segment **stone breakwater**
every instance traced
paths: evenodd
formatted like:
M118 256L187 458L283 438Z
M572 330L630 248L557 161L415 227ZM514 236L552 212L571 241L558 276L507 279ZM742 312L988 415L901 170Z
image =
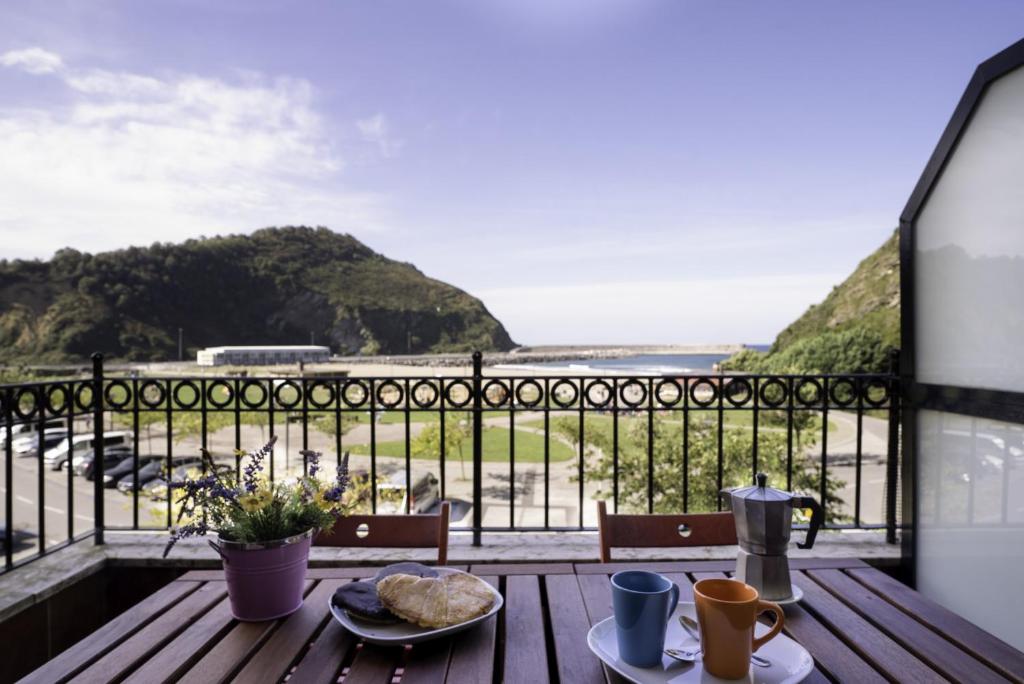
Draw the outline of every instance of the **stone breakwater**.
M731 355L743 350L744 344L726 345L627 346L600 346L578 347L563 346L523 347L507 352L484 352L483 360L484 366L518 364L531 364L592 359L606 359L627 357L641 354L648 355L716 354ZM469 353L452 354L332 357L332 362L352 365L373 364L442 367L461 367L471 364Z

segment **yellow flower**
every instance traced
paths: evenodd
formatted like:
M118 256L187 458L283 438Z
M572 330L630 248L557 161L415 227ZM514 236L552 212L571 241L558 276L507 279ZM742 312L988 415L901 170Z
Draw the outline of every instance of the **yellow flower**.
M336 503L326 499L325 497L326 489L319 489L314 496L314 502L321 510L329 512L335 509Z
M274 497L272 491L268 489L263 489L251 494L247 493L239 496L237 501L243 510L250 513L259 511L265 508L272 502Z
M260 510L262 507L256 494L243 494L238 497L238 502L244 511L251 513Z
M239 458L243 458L247 456L247 452L245 450L241 449L234 449L234 455Z
M274 494L272 490L264 488L265 489L259 489L254 495L256 498L260 509L265 508L273 502Z

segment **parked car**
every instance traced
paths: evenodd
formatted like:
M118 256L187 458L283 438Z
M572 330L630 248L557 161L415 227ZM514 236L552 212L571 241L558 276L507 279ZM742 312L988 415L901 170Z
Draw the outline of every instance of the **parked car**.
M165 500L168 495L168 479L162 476L151 480L141 487L141 492L153 499L158 500ZM188 476L190 471L199 471L202 464L198 463L179 466L174 469L170 478L170 482L180 481L184 479ZM234 466L226 464L215 464L214 468L219 473L229 473L234 471Z
M13 441L12 448L12 452L15 456L24 457L33 457L38 454L39 442L39 436L37 432ZM52 428L44 431L43 436L43 446L44 452L49 449L57 447L62 442L67 442L67 432L66 428Z
M132 477L130 473L119 480L116 486L118 490L124 493L129 493L137 488L141 491L144 485L155 479L164 477L166 462L162 461L152 461L139 469L137 478ZM202 460L200 456L175 457L172 464L176 469L181 466L198 466Z
M411 494L409 504L411 513L421 514L430 511L440 499L440 492L439 481L432 473L428 472L414 481L410 492L406 493L406 476L404 471L399 471L390 477L387 482L378 482L377 489L382 498L388 498L386 493L393 492L396 497L400 494L401 498L397 512L404 513L406 504L406 496Z
M117 486L118 482L126 476L130 477L134 466L134 460L130 457L126 457L114 466L105 470L103 478L103 484L105 488L113 488ZM140 455L138 461L140 470L145 466L155 461L162 462L166 460L166 456L156 455Z
M29 421L31 422L19 423L11 426L11 436L12 444L17 441L29 437L37 437L39 428L39 421ZM63 419L52 419L44 422L43 425L44 432L48 430L62 428L66 429L66 421ZM7 433L6 429L0 428L0 449L5 448L7 443Z
M53 470L60 470L75 457L97 447L94 436L90 434L74 436L70 448L67 442L55 446L44 453L44 464ZM131 444L134 436L131 431L105 432L102 438L105 447Z
M95 450L90 450L72 460L72 466L75 474L83 476L88 480L93 480L95 461ZM117 465L127 458L132 456L133 450L131 446L125 445L104 448L104 472Z

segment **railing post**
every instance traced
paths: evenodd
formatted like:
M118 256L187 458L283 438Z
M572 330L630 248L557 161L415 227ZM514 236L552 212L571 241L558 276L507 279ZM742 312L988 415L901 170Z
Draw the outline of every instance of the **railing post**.
M473 365L472 388L472 413L473 459L474 468L473 479L473 546L481 546L482 510L482 435L483 431L482 372L482 355L481 351L475 351L472 356Z
M103 437L104 433L103 422L104 415L103 388L103 355L97 352L92 355L93 369L92 385L93 403L93 434L94 440L93 457L94 503L94 520L95 544L100 545L104 544L104 460ZM71 455L69 455L67 467L71 468Z
M892 544L896 544L897 517L896 513L899 464L899 434L901 393L900 378L900 353L898 349L893 349L890 353L889 365L890 381L889 397L890 403L889 413L886 476L886 542Z

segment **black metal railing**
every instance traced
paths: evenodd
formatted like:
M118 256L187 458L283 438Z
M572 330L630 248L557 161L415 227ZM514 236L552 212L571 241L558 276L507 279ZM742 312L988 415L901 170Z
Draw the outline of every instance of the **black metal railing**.
M102 544L104 530L167 529L174 517L174 503L163 477L195 466L199 446L212 450L224 467L241 469L237 449L255 449L271 436L280 438L266 474L273 480L305 471L299 450L322 450L337 461L348 451L357 483L355 494L368 511L422 512L443 498L454 502L455 527L470 531L476 544L487 531L592 530L596 519L593 500L608 499L614 511L658 512L720 510L719 489L750 483L758 471L768 472L770 485L816 495L825 507L827 528L885 528L889 542L895 542L897 523L899 392L896 372L873 375L691 375L672 377L612 375L531 376L485 372L478 352L469 375L437 377L275 377L223 376L151 377L106 375L97 354L91 377L0 386L4 440L4 548L6 569L92 534Z

